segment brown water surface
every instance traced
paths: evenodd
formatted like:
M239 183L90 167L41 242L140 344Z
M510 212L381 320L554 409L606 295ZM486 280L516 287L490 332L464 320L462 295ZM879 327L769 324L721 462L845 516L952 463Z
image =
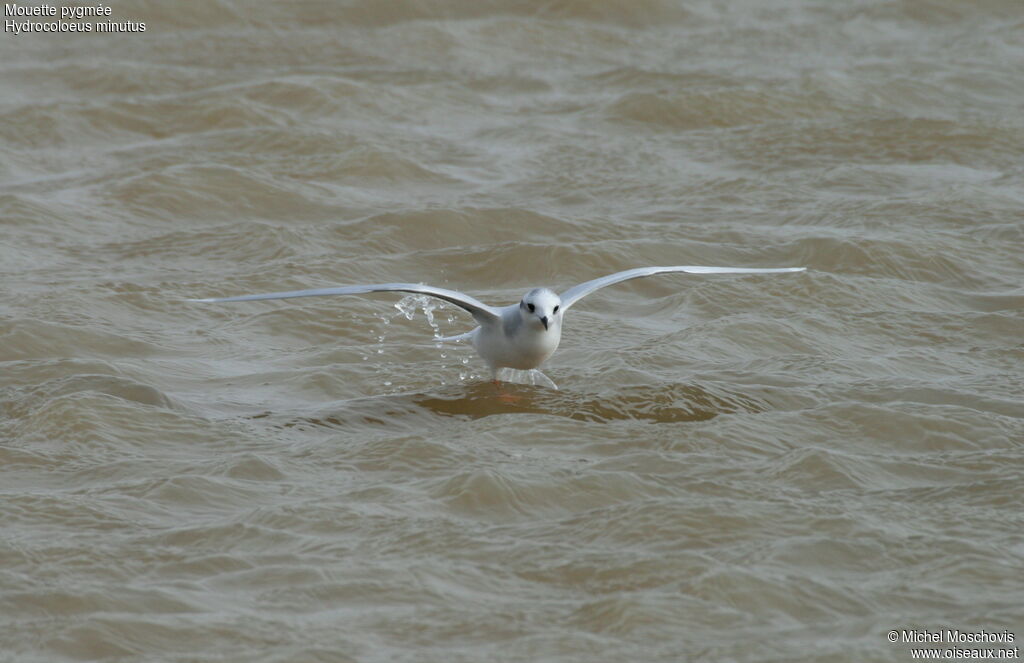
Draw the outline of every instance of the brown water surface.
M140 34L2 34L0 65L0 661L910 661L908 645L886 641L889 629L1008 630L1024 638L1024 5L1019 0L695 1L652 0L244 2L123 0L112 4L112 20L146 22ZM384 295L199 306L187 298L370 282L417 281L464 290L491 304L512 303L532 286L564 287L620 269L653 264L808 266L807 274L772 276L667 276L625 283L590 296L567 315L562 346L544 370L561 388L511 384L501 396L469 347L437 348L431 337L471 328L463 312Z

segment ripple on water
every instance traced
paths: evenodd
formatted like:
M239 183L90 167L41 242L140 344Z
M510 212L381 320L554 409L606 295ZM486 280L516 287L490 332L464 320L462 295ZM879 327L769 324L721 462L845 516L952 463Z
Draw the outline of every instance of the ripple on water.
M413 396L413 402L438 414L476 418L502 414L543 414L566 417L582 421L601 421L630 420L654 423L672 423L707 420L721 414L764 411L765 405L756 399L735 393L712 391L698 385L676 384L657 388L639 387L618 390L614 395L581 392L555 391L546 388L506 383L499 389L487 382L463 388L459 387Z
M158 351L155 346L131 336L112 332L101 329L41 320L22 318L0 322L0 360L5 361L34 359L49 360L67 355L70 350L85 357L101 356L107 358L131 356L148 356Z

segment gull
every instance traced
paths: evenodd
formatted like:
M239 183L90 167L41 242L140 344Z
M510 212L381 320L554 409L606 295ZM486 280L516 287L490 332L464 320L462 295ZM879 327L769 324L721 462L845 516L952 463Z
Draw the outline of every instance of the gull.
M469 341L490 369L496 384L499 369L535 370L555 352L560 342L563 316L567 310L582 298L599 289L629 280L666 273L680 272L690 274L759 274L804 272L805 267L767 268L750 268L703 266L656 266L631 269L598 278L573 286L559 295L547 287L529 289L518 303L502 307L493 307L461 292L422 284L392 283L343 286L216 298L194 299L188 301L207 303L235 302L331 295L350 295L380 292L404 292L430 296L458 306L471 314L478 326L465 334L436 339L445 342ZM553 388L554 383L541 374Z

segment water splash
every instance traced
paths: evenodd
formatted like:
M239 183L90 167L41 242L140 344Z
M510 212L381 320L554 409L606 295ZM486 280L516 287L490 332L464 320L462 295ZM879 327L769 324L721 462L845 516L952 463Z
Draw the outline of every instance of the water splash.
M398 313L387 314L378 312L374 314L378 321L379 327L373 331L376 341L373 348L374 354L383 355L385 351L384 347L387 337L387 333L392 321L402 312ZM368 361L370 356L369 352L362 355L362 361ZM407 313L408 319L412 318Z
M532 386L539 386L549 388L554 390L558 390L557 385L541 371L537 369L523 370L519 370L508 368L498 370L497 379L507 382Z
M447 335L446 330L453 326L457 325L459 321L454 311L447 307L445 303L434 298L420 294L408 294L393 305L397 312L388 317L383 319L385 326L400 315L411 321L415 319L417 312L421 311L431 329L434 345L438 350L439 358L445 361L445 369L451 368L446 364L450 357L459 359L459 369L468 365L470 358L453 353L448 344L443 343L440 339ZM481 376L465 370L459 370L459 380L463 381L480 378ZM380 345L377 353L383 353L383 335L378 338ZM461 341L456 343L457 347L463 345ZM447 384L442 378L441 385Z
M435 315L435 311L442 310L445 314L444 319L447 325L453 325L457 321L451 311L446 311L442 302L429 296L418 294L412 294L404 297L394 305L397 310L409 320L413 320L418 309L423 311L424 316L432 331L433 339L439 339L445 336L441 329L441 325ZM440 347L443 346L439 341L435 346Z

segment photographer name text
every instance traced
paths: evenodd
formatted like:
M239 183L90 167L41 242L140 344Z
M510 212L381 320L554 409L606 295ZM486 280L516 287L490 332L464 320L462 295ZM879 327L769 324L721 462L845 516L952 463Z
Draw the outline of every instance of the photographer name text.
M889 631L889 641L896 642L917 644L926 643L1014 643L1016 634L1007 630L997 631L962 631L958 629L950 629L930 631L926 630L905 630Z

